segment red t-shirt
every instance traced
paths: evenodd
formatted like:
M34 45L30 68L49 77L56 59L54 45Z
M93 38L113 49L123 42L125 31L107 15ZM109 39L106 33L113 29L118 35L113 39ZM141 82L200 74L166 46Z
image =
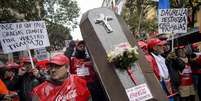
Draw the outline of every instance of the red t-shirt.
M92 62L88 61L85 61L85 59L80 59L73 57L72 59L71 57L70 69L70 73L73 74L74 74L84 79L89 83L93 83L95 79L95 71L94 71Z
M55 85L47 81L46 81L43 83L34 88L32 92L35 97L36 95L39 99L39 101L88 101L89 97L90 97L90 93L87 87L86 81L76 76L73 75L71 76L62 83L64 84L59 85Z

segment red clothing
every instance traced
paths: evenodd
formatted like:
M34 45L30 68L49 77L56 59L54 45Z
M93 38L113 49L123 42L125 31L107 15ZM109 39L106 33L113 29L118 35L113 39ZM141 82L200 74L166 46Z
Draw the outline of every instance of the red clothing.
M0 79L0 94L9 94L9 91L3 81Z
M14 93L17 93L15 92L9 91L3 81L0 79L0 94L7 95ZM12 101L19 101L19 97L17 96L16 96L12 98Z
M62 83L64 84L59 85L55 85L47 81L39 85L33 89L33 95L34 95L38 96L39 100L40 101L88 101L89 97L90 97L90 93L87 87L86 81L76 76L73 75L71 76Z
M145 55L145 56L148 62L150 63L151 67L155 74L158 79L159 80L160 80L160 76L159 73L160 73L156 62L152 55L148 54Z
M184 69L180 75L180 82L182 86L188 86L193 84L192 76L192 72L191 68L189 64L185 64L185 68Z
M70 73L73 74L77 74L75 75L79 76L84 79L89 83L93 83L95 79L95 71L94 71L92 62L88 61L87 61L84 59L79 59L75 57L73 57L72 59L71 57L70 68Z

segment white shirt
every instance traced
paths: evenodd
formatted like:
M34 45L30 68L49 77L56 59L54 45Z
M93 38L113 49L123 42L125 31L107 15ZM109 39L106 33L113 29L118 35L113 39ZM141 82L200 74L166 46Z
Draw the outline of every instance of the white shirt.
M168 69L165 63L165 58L164 58L160 55L156 55L152 53L151 53L155 60L157 64L159 70L159 74L161 78L161 79L165 79L165 80L169 79L169 74Z

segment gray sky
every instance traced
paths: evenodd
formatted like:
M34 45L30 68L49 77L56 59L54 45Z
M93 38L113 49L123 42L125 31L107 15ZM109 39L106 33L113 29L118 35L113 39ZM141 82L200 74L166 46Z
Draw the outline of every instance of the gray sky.
M82 14L91 9L101 7L102 1L103 0L77 0L78 2L78 6L79 6L81 10L80 11L80 16L78 20L79 21L80 21ZM78 40L76 39L81 40L82 39L81 34L79 27L75 29L73 29L75 30L71 32L71 34L73 38L73 40Z

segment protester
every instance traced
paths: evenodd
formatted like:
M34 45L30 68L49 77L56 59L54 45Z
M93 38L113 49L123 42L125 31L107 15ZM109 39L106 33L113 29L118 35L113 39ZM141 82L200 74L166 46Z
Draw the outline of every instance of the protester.
M66 49L65 53L64 53L67 57L71 57L72 56L75 49L76 44L75 41L71 40L73 41L70 41L69 45Z
M48 68L47 63L48 63L48 59L44 59L46 60L37 61L36 66L36 67L39 71L39 73L41 81L44 81L50 79L48 72Z
M152 38L147 41L148 45L148 48L149 54L146 55L146 58L150 64L156 76L160 82L163 89L167 95L171 95L173 93L172 90L171 84L170 77L169 73L168 68L165 62L166 61L164 57L163 57L160 55L164 53L163 46L165 43L165 42L160 40L157 38Z
M0 79L0 100L3 101L12 101L12 99L9 95L9 91L3 81Z
M73 75L69 75L69 60L65 55L61 54L58 54L50 58L48 65L49 65L48 67L50 75L50 80L46 81L43 83L34 88L32 93L33 95L32 100L35 101L89 101L90 99L90 93L87 87L86 81L82 79L77 76Z
M195 44L193 44L192 47L193 52L190 57L190 62L189 62L191 66L193 75L193 82L196 90L197 90L200 101L201 99L201 85L200 87L201 83L201 57L200 50L199 50L197 45Z
M178 58L176 62L176 64L180 71L180 79L179 92L181 97L181 101L195 101L195 92L193 84L192 76L192 72L191 67L189 63L189 58L188 60L186 53L185 48L184 46L180 46L175 50L177 51L175 51Z
M92 61L87 56L86 51L86 47L84 41L79 41L75 49L75 53L71 58L70 69L70 73L73 74L74 74L86 80L87 81L87 85L91 93L92 97L93 100L96 101L105 101L104 91L102 89L101 84L100 84L95 72L94 69Z
M95 78L95 71L94 71L92 62L87 57L86 53L86 49L84 41L79 41L81 42L77 42L79 43L77 44L74 56L72 56L70 66L70 72L71 74L75 74L83 78L88 82L92 83L90 82L94 82Z
M19 99L17 93L14 91L9 90L8 87L11 86L10 88L14 89L12 87L12 86L16 86L9 83L12 82L11 77L13 80L13 76L14 76L12 71L11 71L5 66L2 67L0 67L0 101L19 101ZM7 83L7 85L6 85L4 81L8 82Z
M39 84L40 84L40 76L38 71L37 68L33 68L31 65L31 61L29 57L24 57L20 59L21 64L20 62L21 67L20 67L18 72L19 78L17 86L18 86L19 91L20 101L31 101L32 96L31 93L32 89ZM35 63L36 61L33 57L33 62Z
M7 85L8 89L12 91L16 91L17 89L18 75L17 76L18 72L18 67L19 69L20 65L14 62L7 62L6 69L7 70L3 73L5 73L4 76L5 76L3 80L6 85Z

